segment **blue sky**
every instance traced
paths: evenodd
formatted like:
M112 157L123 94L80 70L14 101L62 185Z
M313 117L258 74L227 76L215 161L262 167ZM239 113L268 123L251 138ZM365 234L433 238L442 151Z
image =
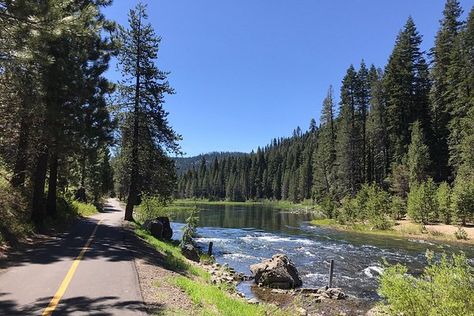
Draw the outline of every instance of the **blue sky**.
M182 149L189 156L212 151L250 151L266 144L275 137L289 136L298 125L306 130L312 117L319 121L321 106L329 85L333 85L337 95L343 75L350 64L358 65L362 59L383 68L393 47L397 34L411 14L424 40L422 49L427 50L432 46L444 5L444 0L401 0L391 1L369 0L241 0L237 1L213 0L151 0L143 2L148 4L149 20L163 40L157 64L163 70L170 71L169 81L177 93L167 97L165 107L170 112L169 119L172 126L183 136ZM115 0L113 5L105 10L107 17L126 25L127 12L139 1ZM465 16L474 4L474 0L461 0ZM108 74L113 80L119 77L112 69Z

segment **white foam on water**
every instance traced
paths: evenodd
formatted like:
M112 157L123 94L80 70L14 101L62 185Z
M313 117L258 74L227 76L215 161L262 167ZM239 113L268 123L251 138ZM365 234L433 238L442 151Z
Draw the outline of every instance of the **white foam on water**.
M230 241L230 239L226 238L212 238L202 237L200 238L195 238L195 241L205 243L211 242L215 243L219 243L220 242L225 243Z
M289 238L287 237L279 237L274 235L252 236L248 235L244 237L240 237L240 239L247 243L252 243L256 241L266 242L271 243L278 243L282 242L295 243L306 245L312 245L315 243L314 242L308 239Z
M326 274L316 273L309 273L305 275L304 274L304 279L305 278L313 280L325 280L327 279L327 275Z
M250 255L248 255L240 253L234 253L232 254L224 254L223 257L227 259L257 259L257 257Z
M376 277L382 274L384 269L382 267L378 266L369 266L363 270L364 273L367 277L372 278Z
M420 239L408 239L408 241L416 243L425 244L431 245L435 245L435 244L430 242L426 240Z

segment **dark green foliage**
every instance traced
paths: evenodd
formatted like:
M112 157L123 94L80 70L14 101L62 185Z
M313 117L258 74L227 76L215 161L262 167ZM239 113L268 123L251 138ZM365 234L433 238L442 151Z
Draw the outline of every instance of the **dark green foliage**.
M313 151L317 136L316 132L312 133L308 131L304 133L300 132L291 138L274 140L271 145L264 148L259 148L257 152L246 155L229 156L209 162L203 159L199 166L193 167L179 178L176 196L183 198L191 198L195 197L213 200L225 200L239 201L263 199L286 199L296 202L311 198L312 189Z
M383 81L384 97L386 104L387 125L389 145L389 158L391 162L400 163L407 152L410 141L410 125L414 122L418 120L426 134L430 135L430 125L428 93L430 88L430 82L428 76L428 66L425 60L423 52L420 49L422 39L416 29L413 19L410 17L402 30L397 37L396 43L385 70Z
M426 180L430 164L429 149L425 142L424 137L423 131L418 120L412 124L411 129L411 140L410 144L408 148L407 161L409 172L409 181L410 185L415 185L420 182Z
M332 86L330 87L326 97L323 102L323 106L321 118L321 125L318 134L318 139L315 145L314 157L313 161L315 162L313 170L313 190L315 199L319 200L326 196L335 196L336 188L336 166L335 162L336 156L336 137L335 114Z
M114 24L102 15L101 8L110 4L110 1L71 1L65 6L62 0L46 1L4 1L0 7L0 82L2 86L0 101L0 126L6 137L0 140L0 154L12 174L10 181L13 187L23 190L30 199L31 219L40 227L46 216L59 217L57 206L58 195L85 183L87 169L97 162L92 157L110 144L113 124L106 106L106 97L114 88L104 77L104 73L115 50L115 46L109 35L114 29ZM97 180L94 187L102 187Z
M455 176L460 170L466 161L472 162L472 141L474 133L473 124L474 116L473 112L474 102L474 6L471 10L466 24L457 37L452 52L451 64L448 70L448 80L450 84L447 88L448 92L452 99L449 105L450 114L448 143L449 147L449 161L454 170ZM469 164L463 172L472 172L474 164Z
M434 138L434 144L432 154L436 168L436 180L452 178L451 172L448 162L449 157L448 152L448 143L449 131L448 126L451 119L451 113L456 97L452 89L449 75L448 74L453 64L456 63L454 51L462 25L460 18L462 11L458 0L447 0L443 13L443 17L440 28L436 36L435 45L431 52L433 60L433 65L431 69L432 86L430 94L431 108L431 114Z

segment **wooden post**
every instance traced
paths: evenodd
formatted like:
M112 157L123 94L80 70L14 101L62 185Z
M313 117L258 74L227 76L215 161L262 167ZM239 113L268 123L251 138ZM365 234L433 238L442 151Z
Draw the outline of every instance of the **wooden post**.
M213 242L210 242L209 244L208 251L208 255L211 256L212 256L213 244Z
M328 288L332 288L333 277L334 267L334 260L332 259L331 258L330 262L329 279Z

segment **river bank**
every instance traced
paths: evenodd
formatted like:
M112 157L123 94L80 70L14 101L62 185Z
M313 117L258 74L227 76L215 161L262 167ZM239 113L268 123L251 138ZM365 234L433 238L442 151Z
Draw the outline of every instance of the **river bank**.
M137 225L134 229L136 235L145 243L144 250L156 252L157 261L153 262L138 260L136 264L143 296L149 312L164 315L199 315L203 314L220 315L274 315L278 316L295 315L364 315L373 306L373 302L350 297L344 300L337 300L316 298L311 292L303 290L290 290L290 291L270 289L254 285L252 288L258 299L249 299L239 292L233 282L216 282L216 270L227 269L219 264L211 264L207 262L197 263L188 260L182 256L177 245L172 242L166 242L156 239ZM233 271L230 267L227 271Z
M280 200L269 200L247 201L211 201L203 199L178 199L173 201L173 203L168 207L171 209L175 206L197 206L202 205L225 206L260 206L271 207L283 210L294 211L317 211L317 205L313 204L312 202L294 203L290 201Z
M474 226L462 227L462 229L467 233L467 239L457 239L455 234L460 226L443 224L431 224L422 226L421 224L415 223L408 220L400 220L396 221L392 229L386 230L369 229L368 226L361 224L343 225L338 223L332 219L313 219L310 223L315 226L331 228L336 230L383 237L383 236L398 237L409 239L428 240L443 242L466 244L474 244Z

